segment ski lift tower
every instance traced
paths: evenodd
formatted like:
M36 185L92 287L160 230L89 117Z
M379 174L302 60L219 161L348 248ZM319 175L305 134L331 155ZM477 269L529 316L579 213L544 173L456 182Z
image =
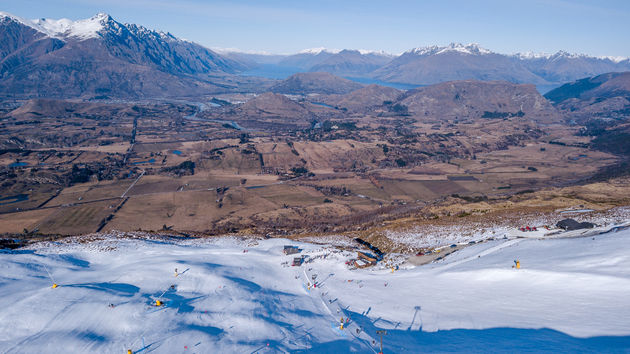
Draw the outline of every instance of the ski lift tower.
M385 330L378 330L377 329L376 334L380 335L380 349L379 354L383 354L383 335L387 335L387 331Z

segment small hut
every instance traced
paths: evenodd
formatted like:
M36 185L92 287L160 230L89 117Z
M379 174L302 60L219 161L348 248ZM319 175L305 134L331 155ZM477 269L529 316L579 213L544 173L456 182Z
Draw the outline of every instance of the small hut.
M359 251L357 254L358 260L357 258L354 262L355 267L360 268L364 268L376 265L377 261L378 261L376 257L368 253Z

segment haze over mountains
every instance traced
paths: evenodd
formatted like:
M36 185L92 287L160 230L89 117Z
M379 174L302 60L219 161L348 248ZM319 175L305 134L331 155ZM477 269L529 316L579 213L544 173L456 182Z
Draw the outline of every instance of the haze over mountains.
M552 88L571 81L604 73L630 70L630 61L626 58L603 58L559 52L552 55L526 54L507 55L493 52L474 44L465 45L454 43L447 46L434 46L412 49L400 55L349 49L337 51L320 48L289 55L269 55L232 52L217 52L164 32L151 30L138 25L120 23L107 14L98 14L91 18L79 21L42 19L27 20L5 13L0 13L0 31L4 34L0 42L0 96L19 99L35 97L75 98L175 98L198 97L224 92L266 92L307 94L314 93L333 94L346 93L361 86L343 79L322 75L314 76L326 82L305 84L305 76L292 77L290 82L276 82L298 72L323 72L365 83L376 83L393 86L404 84L414 87L458 80L503 81L521 84L533 84L541 88Z

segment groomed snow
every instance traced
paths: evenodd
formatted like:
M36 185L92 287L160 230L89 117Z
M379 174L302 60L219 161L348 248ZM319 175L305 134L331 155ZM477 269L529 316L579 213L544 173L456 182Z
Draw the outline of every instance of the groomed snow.
M154 237L142 239L108 236L89 242L42 243L26 249L0 253L0 352L106 352L110 353L181 352L377 352L379 328L389 331L384 340L386 352L466 352L577 351L622 352L630 349L630 229L589 237L574 238L494 240L476 244L456 252L439 262L419 267L406 266L397 271L383 269L351 270L343 263L356 254L323 245L308 244L279 239L259 240L227 237L203 240L179 240ZM281 254L284 244L296 244L309 261L300 267L290 267L293 257ZM351 318L343 330L339 328L340 317ZM309 289L307 282L314 277L319 286ZM160 308L152 305L158 299L166 304ZM511 268L517 258L522 269ZM60 286L52 289L53 280Z

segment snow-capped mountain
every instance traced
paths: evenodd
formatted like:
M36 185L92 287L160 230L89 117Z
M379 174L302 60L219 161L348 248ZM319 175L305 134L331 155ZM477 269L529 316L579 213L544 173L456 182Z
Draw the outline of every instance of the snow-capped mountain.
M27 20L5 13L0 13L0 30L4 35L0 42L0 93L22 96L59 96L62 92L66 96L114 95L146 96L178 94L185 95L196 92L217 89L209 76L231 74L247 68L243 63L224 57L200 45L174 37L169 33L154 31L138 25L119 23L107 14L99 14L88 19L76 21L66 19L54 20L49 19Z
M324 52L335 54L340 52L342 50L336 49L331 49L324 47L317 47L315 48L310 48L304 49L298 52L297 54L311 54L316 55L321 53Z
M293 55L275 55L230 51L217 52L189 41L178 38L167 32L151 30L139 25L120 23L104 12L84 20L54 19L28 20L0 11L0 88L0 96L11 97L101 97L140 97L187 96L234 89L246 82L257 91L272 86L255 84L263 81L262 77L283 79L297 72L326 72L355 79L415 85L424 85L456 80L501 80L516 83L529 83L541 86L555 86L582 78L610 72L630 71L630 59L618 57L596 57L562 51L552 54L537 53L499 54L475 44L452 43L446 46L430 46L411 49L397 56L378 51L319 48L310 48ZM228 81L226 76L248 70L253 77L232 76Z
M375 79L385 81L421 85L433 84L446 81L463 80L480 80L484 81L501 80L519 83L531 83L539 85L549 84L546 80L533 73L520 62L507 55L498 54L474 44L465 45L457 43L452 43L447 46L434 46L411 49L372 73Z
M421 85L432 84L446 81L471 79L480 80L502 80L517 83L530 83L538 85L555 85L581 78L614 71L625 71L630 70L630 62L627 58L595 57L582 54L574 54L563 51L551 54L528 52L511 55L496 53L475 44L464 45L459 43L452 43L447 46L432 46L416 48L409 50L374 72L374 77L383 81L397 82Z
M34 25L33 27L52 37L63 38L75 38L82 39L97 38L99 37L99 33L104 27L104 25L108 20L109 15L103 13L99 13L91 18L82 20L74 21L65 18L57 20L44 18L31 21Z
M473 55L493 54L491 51L481 47L477 44L473 43L466 45L459 43L452 43L447 46L436 46L438 45L431 46L414 48L402 54L404 55L408 53L422 56L425 55L434 55L447 53L452 52Z
M513 57L522 62L532 72L550 82L557 83L562 83L576 80L581 78L593 76L609 72L627 71L630 70L630 61L628 58L616 57L596 57L583 54L576 54L563 51L559 51L553 54L533 53L517 54Z
M571 53L563 50L554 53L534 52L530 51L522 53L517 53L513 55L520 59L524 60L539 59L556 60L560 58L577 59L584 58L604 60L609 60L616 63L621 63L621 62L630 60L629 58L620 56L590 56L586 54Z

